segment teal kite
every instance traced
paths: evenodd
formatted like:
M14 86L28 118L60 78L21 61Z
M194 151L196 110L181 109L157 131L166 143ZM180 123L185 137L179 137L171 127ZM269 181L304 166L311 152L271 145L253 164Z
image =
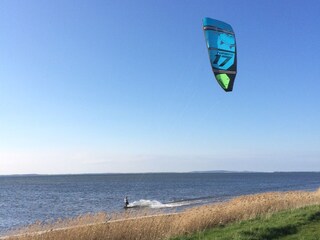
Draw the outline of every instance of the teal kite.
M233 29L230 25L224 22L209 18L203 18L203 28L210 61L213 72L217 81L223 89L227 92L232 91L237 71L237 56L235 36Z

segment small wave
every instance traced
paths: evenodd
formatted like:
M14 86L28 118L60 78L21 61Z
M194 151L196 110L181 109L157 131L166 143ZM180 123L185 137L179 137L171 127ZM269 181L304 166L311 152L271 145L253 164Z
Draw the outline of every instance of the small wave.
M160 208L173 208L197 204L201 203L201 201L200 200L192 201L181 201L177 202L161 203L160 201L154 200L150 200L141 199L141 200L133 202L128 205L129 208L142 208L147 207L155 209Z

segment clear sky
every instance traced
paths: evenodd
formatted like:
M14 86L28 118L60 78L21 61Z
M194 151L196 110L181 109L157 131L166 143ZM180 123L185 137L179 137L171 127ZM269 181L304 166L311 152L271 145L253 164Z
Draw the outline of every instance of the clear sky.
M93 1L27 1L1 0L0 5L0 174L42 173L47 174L75 173L191 171L198 170L313 171L320 171L320 0L264 0L154 1L149 0ZM233 92L225 93L216 82L210 67L202 26L202 17L210 17L230 23L236 34L238 53L238 71Z

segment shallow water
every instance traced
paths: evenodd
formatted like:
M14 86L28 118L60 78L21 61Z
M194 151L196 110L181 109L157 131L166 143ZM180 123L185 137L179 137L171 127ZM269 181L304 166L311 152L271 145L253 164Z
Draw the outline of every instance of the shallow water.
M82 214L104 211L111 212L123 211L123 198L128 195L130 202L129 206L138 209L142 208L163 209L164 211L179 210L193 206L226 200L239 195L272 191L305 190L315 190L320 187L320 173L152 173L148 174L113 174L79 175L31 176L0 176L0 235L13 228L33 223L38 220L43 221L48 221L60 218L72 217Z

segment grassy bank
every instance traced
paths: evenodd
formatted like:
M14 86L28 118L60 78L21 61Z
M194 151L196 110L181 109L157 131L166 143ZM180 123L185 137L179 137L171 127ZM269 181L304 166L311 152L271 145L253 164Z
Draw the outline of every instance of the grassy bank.
M100 214L96 221L94 216L89 217L90 221L85 218L81 218L68 221L64 221L48 226L37 225L23 231L23 235L10 237L9 239L18 239L22 240L37 239L47 240L52 239L77 240L98 239L129 240L133 239L146 240L169 239L173 237L186 235L212 228L222 226L241 221L269 215L285 210L295 209L307 206L320 204L320 190L313 192L305 192L301 191L289 192L275 192L243 196L235 198L227 202L198 207L187 210L181 213L168 215L160 214L153 216L142 216L148 213L132 213L128 212L124 215L116 216L109 216Z
M297 239L311 240L320 239L320 205L310 206L298 209L284 211L270 215L261 216L255 219L230 224L226 226L222 226L198 232L192 235L173 238L171 240L196 240L200 239L215 240L229 240L233 239L242 240L264 240L275 239L282 240Z

